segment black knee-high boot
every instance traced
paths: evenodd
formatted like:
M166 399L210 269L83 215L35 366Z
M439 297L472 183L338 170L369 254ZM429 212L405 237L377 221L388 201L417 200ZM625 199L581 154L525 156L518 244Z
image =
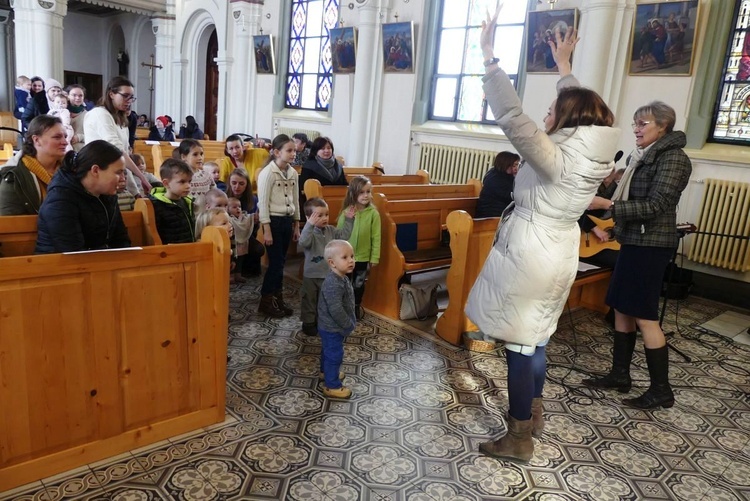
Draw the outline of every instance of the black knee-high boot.
M630 373L630 366L636 341L636 331L624 333L626 332L615 331L613 337L614 346L613 349L613 364L611 370L607 375L597 378L585 379L581 382L586 386L603 389L616 389L622 393L626 393L630 391L632 384Z
M671 408L674 404L674 395L670 386L668 377L669 359L668 348L666 345L656 349L645 349L646 358L651 382L649 388L644 394L636 398L623 399L623 404L640 409L653 409L658 407Z

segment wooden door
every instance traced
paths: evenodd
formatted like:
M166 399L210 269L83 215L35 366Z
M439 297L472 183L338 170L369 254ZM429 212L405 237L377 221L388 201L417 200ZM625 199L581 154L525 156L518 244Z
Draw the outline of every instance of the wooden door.
M219 76L218 65L214 60L218 55L218 40L216 31L214 30L209 38L207 51L206 66L206 76L205 117L204 131L212 140L216 140L218 105Z

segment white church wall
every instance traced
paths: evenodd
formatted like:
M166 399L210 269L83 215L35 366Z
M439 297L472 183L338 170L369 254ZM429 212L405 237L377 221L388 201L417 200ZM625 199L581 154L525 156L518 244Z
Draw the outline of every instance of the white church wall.
M102 65L105 57L104 53L107 49L107 44L103 44L102 40L108 40L107 29L108 24L106 19L88 15L69 12L65 17L63 23L64 67L65 71L71 71L95 74L102 74L103 80L107 81L107 76L103 74Z

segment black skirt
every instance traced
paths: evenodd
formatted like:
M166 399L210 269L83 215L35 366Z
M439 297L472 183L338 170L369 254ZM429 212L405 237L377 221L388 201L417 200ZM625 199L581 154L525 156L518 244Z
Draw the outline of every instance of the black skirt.
M659 320L659 300L666 268L674 253L674 249L670 248L623 245L620 250L610 283L606 299L608 305L623 314L645 320Z

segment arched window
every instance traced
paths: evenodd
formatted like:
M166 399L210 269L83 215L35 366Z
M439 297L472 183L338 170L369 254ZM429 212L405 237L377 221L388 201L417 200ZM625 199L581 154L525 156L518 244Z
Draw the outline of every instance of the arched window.
M485 72L482 53L479 46L479 38L482 23L488 11L494 12L496 0L442 0L438 22L436 58L428 114L431 120L466 122L494 122L483 95L482 78ZM500 59L499 63L516 85L521 62L527 1L506 1L500 15L495 36L495 55Z
M712 130L709 135L709 141L746 145L750 145L750 0L741 0L736 3L733 23L730 31L728 44L720 84L720 89L717 97Z
M289 108L327 111L332 91L332 71L329 29L336 27L339 16L339 0L292 0L291 11L289 49L285 107Z

